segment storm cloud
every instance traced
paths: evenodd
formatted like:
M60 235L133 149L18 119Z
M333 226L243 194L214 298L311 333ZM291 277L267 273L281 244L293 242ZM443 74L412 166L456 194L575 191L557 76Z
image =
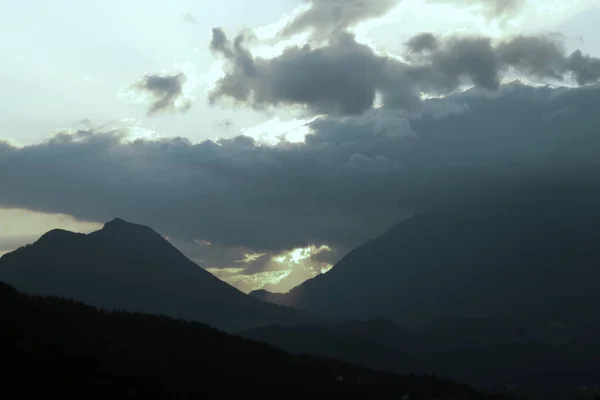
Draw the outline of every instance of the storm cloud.
M184 112L189 110L192 104L191 100L184 95L183 91L183 87L187 79L185 73L177 73L173 74L147 74L128 87L126 91L132 94L137 94L150 103L147 115L153 115L160 112L175 112L173 111Z
M408 214L501 195L517 195L533 185L574 184L599 184L600 161L597 157L600 93L598 85L572 89L533 88L516 83L501 87L494 96L476 89L442 99L424 101L426 112L411 116L400 110L380 109L351 117L325 116L311 123L312 133L301 143L266 146L244 136L194 144L183 138L128 141L126 130L99 131L89 130L60 134L43 143L19 148L4 144L0 145L0 206L69 214L81 219L102 222L117 216L152 226L165 235L184 240L204 240L223 247L237 247L271 254L298 247L327 245L336 249L348 249L382 232Z
M587 56L578 51L568 54L557 36L518 36L501 41L479 36L457 36L440 38L428 33L420 33L406 42L406 55L403 60L377 54L370 48L357 42L351 34L343 33L332 37L329 43L322 47L301 46L287 48L280 56L270 59L254 57L245 45L244 35L240 35L231 42L221 29L214 29L211 49L227 60L225 74L216 84L209 96L212 103L229 99L237 104L248 105L260 110L281 106L301 107L314 114L357 115L371 108L379 94L384 106L408 109L420 106L420 94L446 95L470 84L491 91L497 90L502 79L508 72L521 76L558 82L573 81L581 85L597 82L600 77L600 59Z

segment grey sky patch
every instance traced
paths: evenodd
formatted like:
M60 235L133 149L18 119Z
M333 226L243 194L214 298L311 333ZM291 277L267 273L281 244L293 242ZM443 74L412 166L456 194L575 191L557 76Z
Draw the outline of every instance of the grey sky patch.
M234 123L232 119L231 118L227 118L225 119L220 121L216 121L215 124L216 125L221 128L227 130L228 130L234 126Z
M441 3L452 4L461 7L473 7L477 9L485 16L489 19L502 19L507 18L517 13L523 6L526 2L526 0L426 0L431 3Z
M183 90L183 86L188 78L183 72L172 74L147 74L131 85L129 90L143 96L147 97L151 104L147 114L152 115L161 112L184 112L189 110L192 104L190 99L185 97Z
M186 23L195 24L199 23L192 13L188 12L185 12L182 16L182 21Z
M282 36L287 37L310 30L313 39L319 41L326 40L333 34L338 34L363 21L380 17L384 15L400 3L400 0L304 0L304 2L309 4L309 8L291 21L280 33Z

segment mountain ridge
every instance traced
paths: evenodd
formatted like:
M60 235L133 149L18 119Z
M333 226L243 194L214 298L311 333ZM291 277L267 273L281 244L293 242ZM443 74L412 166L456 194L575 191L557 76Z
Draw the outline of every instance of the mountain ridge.
M290 324L317 320L308 313L264 302L249 296L219 279L190 260L158 233L148 226L129 223L117 218L106 223L102 229L88 234L82 234L61 230L52 230L43 235L32 244L24 246L0 258L0 279L28 293L68 297L101 308L146 312L205 322L222 329L231 330L268 324Z

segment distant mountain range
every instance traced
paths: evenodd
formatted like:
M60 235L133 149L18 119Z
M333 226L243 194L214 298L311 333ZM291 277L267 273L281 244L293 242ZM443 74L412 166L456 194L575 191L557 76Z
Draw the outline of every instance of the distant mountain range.
M74 299L96 307L157 314L203 322L224 330L237 330L269 324L291 324L315 322L316 318L307 313L257 300L223 282L188 259L159 234L148 227L129 223L120 219L114 219L104 225L102 229L87 235L60 230L54 230L45 234L36 242L21 248L0 258L0 281L7 283L26 293L57 296Z

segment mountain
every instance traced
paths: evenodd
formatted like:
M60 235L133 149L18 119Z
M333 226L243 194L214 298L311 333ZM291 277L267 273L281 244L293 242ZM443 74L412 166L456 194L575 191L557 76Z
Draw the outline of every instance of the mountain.
M27 293L58 296L77 300L96 307L159 314L179 318L200 321L225 330L236 330L268 324L291 324L316 320L306 313L260 301L245 294L218 279L188 259L160 235L149 227L129 223L120 219L114 219L104 225L102 229L87 235L60 230L54 230L45 234L36 242L21 248L0 258L0 280L5 282Z
M556 325L552 327L555 334L553 340L545 340L550 330L540 321L513 321L465 320L446 325L428 333L409 333L392 321L381 319L364 321L347 321L343 323L299 326L269 326L254 328L240 333L243 337L267 343L294 354L306 354L318 357L333 358L370 368L402 373L430 374L453 380L465 382L481 390L510 392L517 399L554 399L558 400L575 398L579 388L590 386L597 386L600 367L600 341L596 335L600 330L600 325L588 326L587 332L580 328L577 337L570 337L564 333L576 331L573 327Z
M600 275L600 191L578 192L568 195L568 190L533 190L523 197L465 207L456 207L414 216L400 223L381 236L353 250L328 272L309 280L290 291L278 302L331 317L367 319L382 317L394 320L411 330L443 320L458 320L470 318L486 318L499 319L545 315L555 322L600 302L600 291L597 287Z
M293 394L352 399L376 399L399 398L422 399L500 399L509 397L484 395L465 385L428 376L405 376L363 368L337 361L304 356L293 356L270 346L220 332L204 324L180 321L164 317L130 313L101 311L81 303L58 298L23 295L5 284L0 284L0 350L3 359L0 365L0 398L66 397L95 399L114 398L177 399L224 397L239 395L240 387L249 393L280 396L292 387Z
M272 303L274 304L285 305L287 301L287 296L283 293L276 293L263 289L258 290L250 291L249 295L260 300Z
M368 320L382 317L396 322L422 342L417 351L401 350L375 335L370 336L371 347L376 349L372 358L361 358L360 350L344 352L352 361L375 367L399 369L405 366L393 366L385 358L385 348L406 360L413 358L437 375L487 387L507 384L534 389L544 399L559 398L580 385L597 385L600 366L600 316L596 310L600 300L600 192L599 188L559 187L532 188L520 196L474 203L468 206L457 205L416 215L398 224L381 236L351 251L327 273L318 276L275 298L276 302L319 314L328 318ZM353 334L321 328L302 337L297 328L264 328L250 331L251 336L292 351L299 349L310 354L323 354L337 349L323 349L319 342L345 344ZM292 338L299 342L288 343L282 336ZM262 294L264 299L273 301L269 294Z

